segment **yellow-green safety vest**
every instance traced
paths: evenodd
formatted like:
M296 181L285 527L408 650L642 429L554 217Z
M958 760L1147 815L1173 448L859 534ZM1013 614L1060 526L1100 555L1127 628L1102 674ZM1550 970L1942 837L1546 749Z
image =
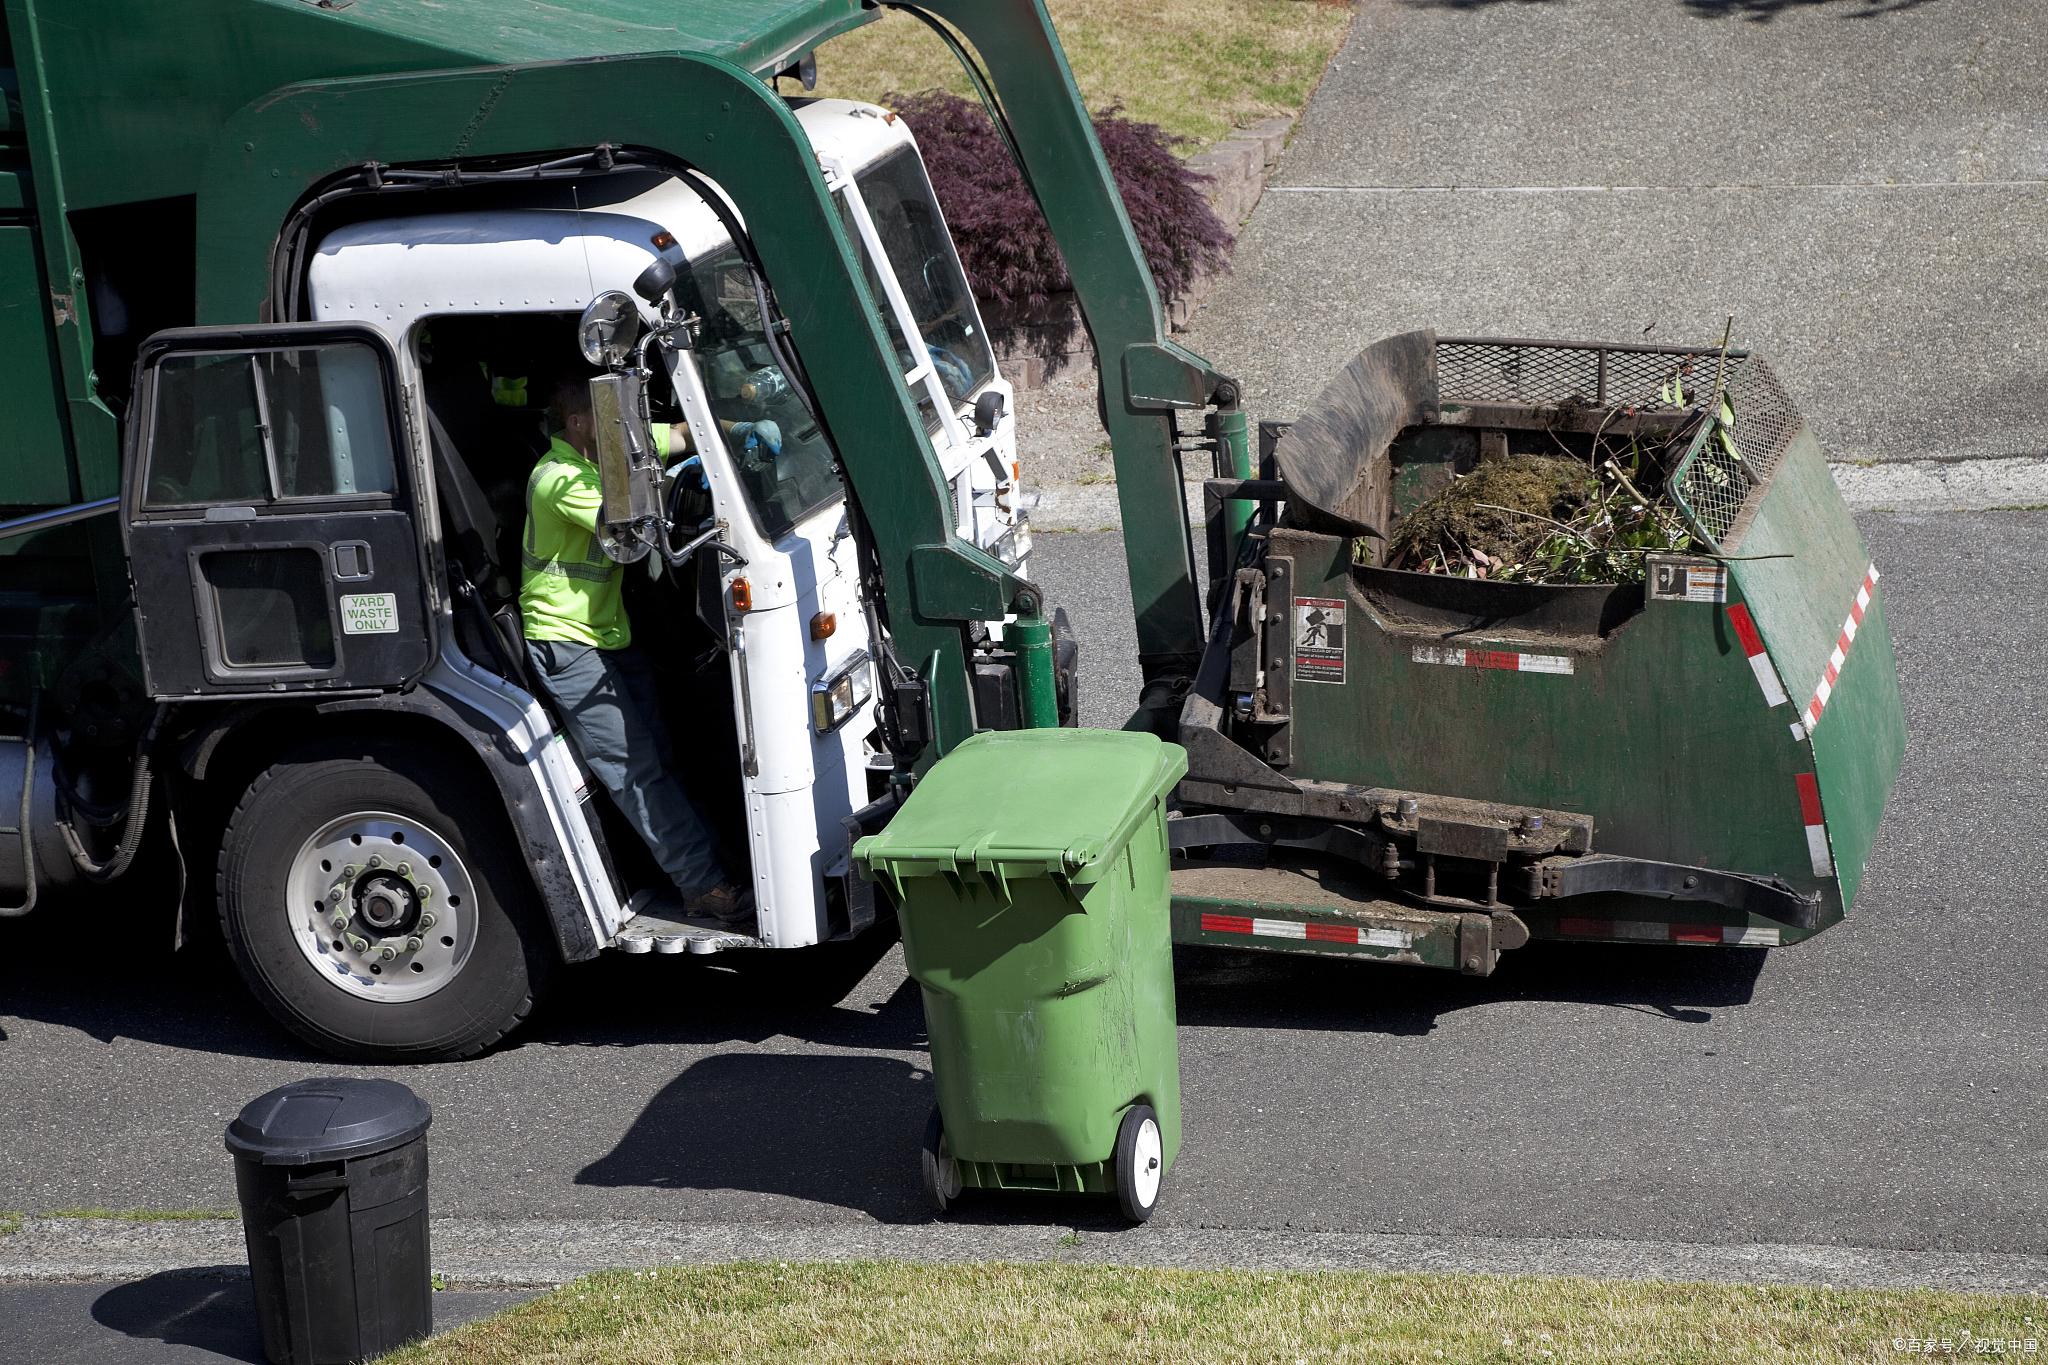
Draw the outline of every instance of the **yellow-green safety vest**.
M557 435L530 475L526 494L527 512L521 559L520 611L527 639L574 642L612 650L627 647L632 636L621 598L622 566L605 555L599 544L598 525L603 500L596 467Z

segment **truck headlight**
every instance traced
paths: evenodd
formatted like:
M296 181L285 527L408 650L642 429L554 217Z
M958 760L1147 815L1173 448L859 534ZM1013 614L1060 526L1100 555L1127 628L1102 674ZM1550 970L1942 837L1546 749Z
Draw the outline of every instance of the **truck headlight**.
M1033 540L1028 521L1020 514L1015 523L1005 531L989 548L989 552L1000 562L1013 568L1023 564L1032 549Z
M811 704L814 729L820 734L829 733L846 723L873 694L873 681L869 654L863 650L857 652L832 672L811 684Z

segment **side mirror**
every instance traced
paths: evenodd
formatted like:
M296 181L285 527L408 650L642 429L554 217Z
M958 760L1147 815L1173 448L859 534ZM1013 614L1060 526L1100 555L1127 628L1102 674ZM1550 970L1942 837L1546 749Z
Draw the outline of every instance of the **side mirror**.
M601 294L586 307L579 322L578 339L580 352L591 365L608 366L623 363L632 352L640 331L640 313L631 298L621 291L611 290Z
M976 400L973 411L975 434L979 437L986 437L992 434L1005 412L1005 397L1000 391L992 389L983 392Z
M645 412L642 377L635 373L618 373L594 378L589 382L593 440L602 498L600 546L614 562L633 563L647 555L661 529L661 462Z

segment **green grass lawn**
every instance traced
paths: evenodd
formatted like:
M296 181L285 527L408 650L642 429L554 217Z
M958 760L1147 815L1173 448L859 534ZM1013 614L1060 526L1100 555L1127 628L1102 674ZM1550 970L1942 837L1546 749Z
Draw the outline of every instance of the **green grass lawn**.
M1306 101L1349 25L1351 6L1329 0L1049 0L1049 8L1080 89L1091 110L1121 102L1127 115L1191 140L1189 152L1239 126L1276 114L1295 114ZM818 93L879 102L891 91L909 93L934 87L972 94L958 63L938 38L909 16L887 12L880 20L822 46L818 52Z
M1925 1358L1905 1344L1948 1341L1951 1357L2041 1359L2048 1349L2048 1297L1520 1277L1156 1270L1074 1265L762 1264L610 1272L586 1277L534 1301L385 1358L390 1365L490 1365L494 1362L847 1362L1149 1362L1595 1362L1636 1365L1670 1362L1837 1362ZM1979 1344L2020 1345L1994 1356Z

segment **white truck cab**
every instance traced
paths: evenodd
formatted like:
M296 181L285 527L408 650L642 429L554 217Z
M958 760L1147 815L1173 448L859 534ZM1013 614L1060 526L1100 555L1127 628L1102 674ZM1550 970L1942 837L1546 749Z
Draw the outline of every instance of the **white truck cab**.
M498 614L498 640L481 640L451 600L441 614L439 659L425 685L496 726L525 759L598 943L631 951L803 946L859 932L873 917L849 863L853 816L880 792L873 649L843 491L827 434L804 408L763 334L753 278L715 209L679 180L650 173L504 195L488 208L354 222L326 234L306 276L312 320L371 325L391 343L402 389L435 445L435 496L420 508L430 542L442 542L450 573ZM685 343L656 350L648 397L653 419L687 432L696 458L671 493L679 524L704 528L718 546L677 567L655 556L627 568L629 615L662 674L675 762L700 803L723 813L730 854L743 844L759 915L754 933L719 932L631 914L631 896L660 882L630 833L603 813L567 743L519 670L516 606L506 621L506 593L516 584L525 477L545 439L538 410L555 378L592 369L577 357L577 319L596 296L631 287L658 260L674 268ZM811 100L796 113L868 268L868 282L952 494L960 535L1025 573L1031 537L1020 503L1012 401L907 126L881 109L846 100ZM311 965L366 999L391 998L395 981L337 953L315 917L298 936ZM777 426L781 451L726 435L739 422ZM659 309L642 301L640 324L657 326Z

